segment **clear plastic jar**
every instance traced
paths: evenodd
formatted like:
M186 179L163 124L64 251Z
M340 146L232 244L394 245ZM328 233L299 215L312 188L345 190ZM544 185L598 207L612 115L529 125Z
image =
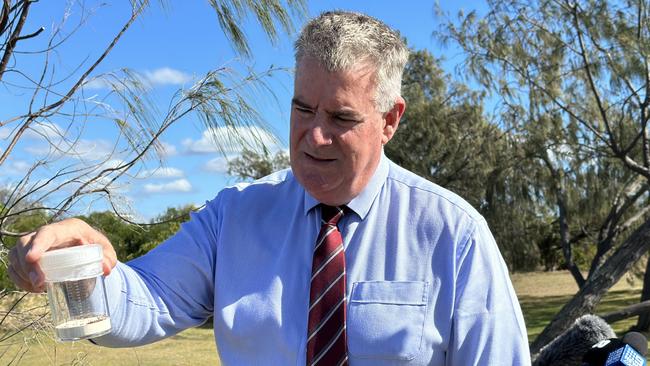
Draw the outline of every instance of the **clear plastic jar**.
M49 251L44 253L40 261L40 266L45 276L46 287L53 321L57 338L62 341L71 341L97 337L110 332L111 328L110 318L105 290L102 263L103 256L102 247L97 244L90 244Z

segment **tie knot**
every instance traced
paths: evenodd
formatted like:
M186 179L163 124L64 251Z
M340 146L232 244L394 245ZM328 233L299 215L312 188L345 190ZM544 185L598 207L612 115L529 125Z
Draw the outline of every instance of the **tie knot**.
M330 206L321 204L321 211L323 223L331 225L337 225L338 221L344 214L344 206Z

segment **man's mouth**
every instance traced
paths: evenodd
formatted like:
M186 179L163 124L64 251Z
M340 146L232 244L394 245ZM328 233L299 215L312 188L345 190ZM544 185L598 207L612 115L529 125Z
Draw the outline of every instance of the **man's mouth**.
M333 158L328 158L316 156L312 155L308 153L304 153L309 159L314 161L321 162L331 162L337 160Z

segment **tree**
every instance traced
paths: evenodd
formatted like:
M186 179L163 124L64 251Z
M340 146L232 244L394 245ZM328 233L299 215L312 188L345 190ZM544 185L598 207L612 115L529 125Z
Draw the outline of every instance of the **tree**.
M0 85L16 98L23 98L24 112L13 116L0 114L0 128L9 132L0 146L0 166L7 165L18 144L29 132L39 134L49 143L49 151L36 158L22 178L9 183L10 188L0 212L0 242L5 243L7 238L19 236L25 233L9 230L10 219L25 213L39 211L47 213L48 221L57 220L66 215L77 205L95 200L106 200L118 215L128 215L128 210L120 200L119 185L128 179L127 172L142 169L143 163L155 157L162 161L159 137L173 124L177 123L190 114L195 114L208 127L223 126L228 127L233 139L237 139L237 127L260 124L262 120L248 101L249 93L256 88L264 88L264 79L272 74L276 68L260 74L252 73L237 79L230 69L219 68L207 73L190 88L176 93L165 113L158 113L147 93L147 86L134 71L124 70L95 76L97 68L117 45L124 34L149 5L148 1L132 1L132 12L99 54L89 61L80 60L78 69L69 75L60 75L53 55L64 57L56 52L64 43L74 41L75 32L81 32L91 17L91 9L82 2L70 3L64 14L79 13L79 23L69 27L65 19L48 34L43 28L33 31L25 28L32 7L40 4L30 0L5 0L0 9ZM250 50L241 26L242 20L252 13L272 41L277 39L279 28L289 31L293 28L290 13L304 15L304 3L300 0L288 0L284 5L278 0L247 2L223 0L210 2L222 29L242 56L250 56ZM112 123L116 133L112 154L92 159L85 158L79 150L84 131L97 121ZM112 88L104 96L86 96L84 88L87 84L99 80ZM42 66L37 73L20 65L41 62ZM38 202L39 206L24 207L25 201ZM44 44L43 49L33 52L33 44ZM31 45L29 52L23 52L21 47ZM33 43L45 36L45 42Z
M481 83L499 96L503 107L503 123L514 126L528 138L538 159L547 166L547 180L541 181L547 202L554 202L560 238L566 261L581 289L561 310L531 345L533 354L584 313L592 312L604 294L650 247L650 221L646 221L649 208L644 204L648 196L648 181L650 177L650 147L647 126L650 100L648 27L649 13L645 2L569 1L515 1L493 0L487 15L479 19L475 13L461 16L457 25L450 21L441 34L445 40L455 40L467 54L465 69ZM593 256L587 277L583 278L573 256L574 243L583 236L592 244Z
M179 230L182 223L190 220L190 213L196 211L198 208L191 204L176 208L172 207L168 208L164 213L151 220L150 225L145 226L141 232L140 239L140 244L138 249L126 255L128 259L139 257L155 247L174 234Z
M261 178L274 172L289 167L289 157L285 152L281 151L277 152L273 155L266 149L262 149L261 153L244 147L240 156L228 162L228 174L235 176L242 180L253 180Z
M539 216L537 206L540 197L527 189L536 177L530 177L531 165L522 166L519 162L523 157L513 159L511 154L522 154L523 150L512 136L486 120L483 114L483 97L445 75L436 60L429 52L421 50L412 52L404 74L402 94L407 101L408 107L396 135L385 147L386 155L400 165L467 198L486 217L496 237L506 261L512 270L518 271L536 268L540 260L540 250L535 245L542 246L552 234L546 231L548 218ZM229 173L243 180L257 179L289 165L288 157L281 152L273 156L266 151L260 153L245 148L242 156L229 162ZM556 261L552 254L547 254L547 260L552 267Z
M467 200L485 216L497 240L511 270L533 269L538 265L539 255L535 244L539 242L539 229L544 218L536 215L535 202L531 193L520 189L528 175L520 171L521 149L511 135L486 119L483 108L484 94L470 90L466 85L452 81L450 75L445 75L436 59L427 50L412 51L404 73L402 94L407 102L407 108L395 136L385 147L386 155L400 165L436 183L457 193ZM528 165L527 174L533 170ZM514 213L512 207L518 207Z
M0 112L0 169L7 169L19 145L29 133L40 135L48 144L48 151L36 156L29 167L21 167L25 173L21 178L7 182L9 189L0 205L0 253L5 253L16 238L34 229L31 225L18 225L28 218L37 218L40 225L73 215L77 207L103 201L122 219L130 219L129 209L121 199L120 186L145 167L144 163L163 160L160 138L169 127L194 115L208 127L227 127L232 139L239 140L238 127L259 125L263 122L251 103L253 93L266 92L265 80L280 69L270 68L264 72L239 76L230 68L220 67L206 73L189 88L177 92L169 102L167 111L158 112L142 77L133 71L125 69L98 75L99 67L119 44L123 36L150 5L148 0L131 0L131 9L110 39L93 41L106 46L86 59L72 60L62 46L76 41L75 35L85 31L91 21L95 4L89 5L84 1L67 2L61 22L48 31L43 27L31 29L30 10L44 3L32 0L3 0L0 6L0 86L4 94L12 97L12 105L24 107L19 113ZM210 4L216 15L221 30L230 41L230 45L244 58L250 57L250 49L242 27L251 16L273 42L281 31L291 32L294 19L303 17L305 11L304 0L267 0L257 1L211 0ZM89 159L79 147L85 132L98 122L112 126L114 134L110 154ZM100 82L111 87L109 92L89 95L85 88L92 82ZM96 215L95 219L107 225L124 230L115 217ZM58 65L69 64L79 65L72 72L66 72ZM78 19L78 23L69 25L70 19Z
M113 212L109 211L99 212L94 212L87 216L77 216L106 235L110 242L113 243L116 251L117 257L124 261L133 259L143 255L174 234L179 230L181 224L190 219L190 212L198 210L194 205L187 205L179 208L169 207L165 212L150 220L150 224L142 224L136 225L126 222Z
M260 124L261 119L248 101L253 88L264 88L263 79L277 70L236 78L231 69L219 68L209 72L188 89L179 91L169 103L170 107L165 113L158 114L147 94L147 87L136 73L126 70L95 76L96 69L116 46L123 35L149 5L148 1L133 1L132 13L99 55L88 63L81 62L77 71L70 75L58 75L52 56L61 45L74 39L74 32L80 32L91 17L84 3L70 5L65 13L80 12L80 23L71 29L63 22L47 36L42 29L32 33L24 28L31 7L39 4L29 0L4 1L0 13L0 52L2 59L0 66L0 80L2 86L17 97L23 96L26 110L19 115L9 116L0 115L0 127L11 131L0 154L0 166L6 163L19 142L30 130L43 136L50 144L50 151L34 161L23 178L12 184L13 191L0 214L0 238L23 234L9 231L2 224L9 215L19 215L15 208L26 198L43 203L39 209L51 213L51 220L57 220L82 200L95 199L107 200L120 214L119 194L115 186L124 180L127 172L139 168L144 160L156 157L162 149L158 139L171 125L180 121L190 114L195 114L207 127L226 126L231 131L232 138L237 139L237 127ZM210 2L217 15L221 28L231 41L234 48L245 57L251 54L240 23L251 13L273 41L277 38L279 27L290 32L292 23L289 12L303 14L305 5L299 0L288 0L284 5L278 0L267 0L259 2L244 2L225 0ZM82 158L78 150L83 131L91 122L107 121L115 127L116 135L112 154L89 161ZM113 88L106 96L85 96L84 86L97 79ZM44 36L50 37L42 51L21 53L19 47ZM20 65L24 63L42 61L42 69L34 75ZM63 190L69 190L69 195L58 194Z
M103 233L113 245L118 259L125 261L133 258L133 253L139 252L142 245L142 234L144 227L140 225L134 225L125 221L112 211L104 211L102 212L94 212L86 216L78 216L78 218L86 221L89 225Z

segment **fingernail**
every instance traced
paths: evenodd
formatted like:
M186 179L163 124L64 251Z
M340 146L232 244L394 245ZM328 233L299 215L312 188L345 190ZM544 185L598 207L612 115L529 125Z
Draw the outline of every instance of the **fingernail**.
M37 285L39 278L38 274L35 272L30 270L29 275L30 280L34 286Z

